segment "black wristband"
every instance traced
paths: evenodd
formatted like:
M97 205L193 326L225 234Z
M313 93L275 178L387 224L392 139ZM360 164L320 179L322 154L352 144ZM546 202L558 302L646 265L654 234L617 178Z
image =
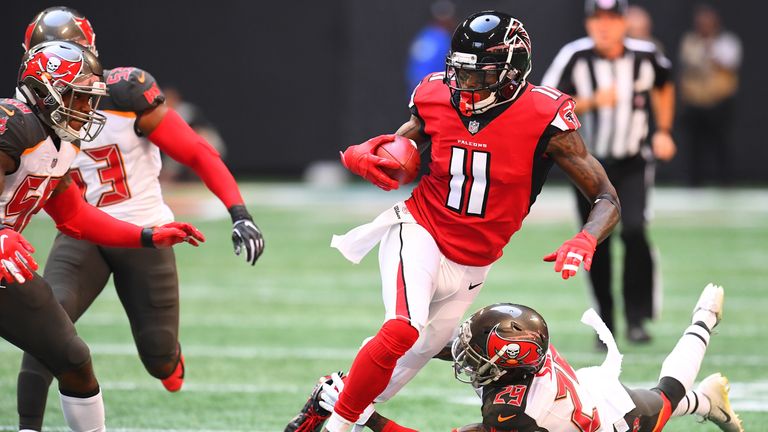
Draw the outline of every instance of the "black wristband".
M153 241L153 228L143 228L141 232L141 243L142 247L149 248L156 248Z
M246 208L245 205L240 204L231 206L228 210L231 216L232 222L234 223L240 220L244 220L244 219L252 221L253 220Z
M620 202L619 202L617 197L614 197L607 193L603 193L599 195L598 195L596 199L593 204L593 206L598 203L597 202L601 200L605 200L611 203L618 211L621 216L621 207Z

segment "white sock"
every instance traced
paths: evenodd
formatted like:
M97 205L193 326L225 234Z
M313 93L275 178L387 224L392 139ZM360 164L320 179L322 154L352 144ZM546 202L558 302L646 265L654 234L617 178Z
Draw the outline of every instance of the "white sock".
M325 428L328 432L348 432L353 424L334 412L329 418L326 423Z
M716 315L712 312L704 309L700 309L693 314L692 318L691 323L694 324L699 321L703 322L711 331L717 323L717 319Z
M693 324L686 329L683 336L679 340L675 347L665 359L660 373L660 377L672 377L681 383L687 392L691 390L703 359L710 337L710 330L704 326L697 324Z
M681 416L691 414L696 414L702 416L706 416L710 410L710 399L697 391L693 390L688 392L678 405L671 415L674 416Z
M105 425L105 418L104 405L101 392L94 396L86 398L82 398L67 396L60 393L60 398L62 410L68 427L74 432L103 432L106 430Z

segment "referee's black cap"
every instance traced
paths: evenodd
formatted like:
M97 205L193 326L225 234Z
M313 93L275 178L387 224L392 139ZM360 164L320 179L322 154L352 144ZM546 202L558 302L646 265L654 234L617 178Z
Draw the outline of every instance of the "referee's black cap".
M586 0L585 5L585 16L590 17L602 11L614 13L621 16L625 15L627 8L627 0Z

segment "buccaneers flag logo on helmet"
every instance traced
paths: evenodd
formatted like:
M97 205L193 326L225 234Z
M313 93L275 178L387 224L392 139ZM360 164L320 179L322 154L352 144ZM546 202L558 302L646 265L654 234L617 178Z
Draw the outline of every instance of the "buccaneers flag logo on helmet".
M83 66L82 55L75 51L65 51L61 50L56 53L44 50L40 50L32 55L27 61L23 72L19 79L21 82L25 78L31 76L41 81L46 80L56 89L62 93L68 84L72 84L81 72ZM70 58L60 55L58 55L63 53L70 54Z
M512 368L536 368L540 365L544 355L544 349L537 344L529 340L520 340L506 339L499 335L498 330L498 324L490 331L487 341L486 351L491 359L497 359L493 362L501 367Z

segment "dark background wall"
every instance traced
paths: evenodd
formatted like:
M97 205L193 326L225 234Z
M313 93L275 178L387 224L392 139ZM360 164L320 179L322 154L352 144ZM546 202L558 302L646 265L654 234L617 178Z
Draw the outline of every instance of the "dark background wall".
M253 177L297 176L310 161L336 158L338 150L377 134L395 130L407 117L407 90L403 74L409 42L421 26L430 20L428 0L401 0L259 1L180 2L136 0L129 2L91 1L77 0L66 3L88 16L96 31L99 51L104 67L137 66L150 71L162 85L176 86L188 100L201 106L205 114L219 128L229 148L228 164L236 174ZM755 13L754 2L717 0L709 2L721 11L725 26L735 31L742 39L745 53L737 105L738 116L730 149L738 165L737 181L768 182L764 160L768 159L768 143L761 132L766 118L765 51L760 14ZM579 0L555 0L475 1L465 0L457 4L459 18L477 10L495 8L512 14L524 21L534 43L534 67L530 80L536 84L562 44L583 35L583 3ZM8 3L0 20L0 47L6 59L0 67L0 78L10 96L22 51L20 46L26 26L36 12L59 2L29 1ZM690 26L692 10L698 0L647 0L634 2L649 9L655 21L655 32L674 61L680 38ZM682 178L686 168L685 157L689 149L683 145L678 159L660 167L660 179L674 182Z

